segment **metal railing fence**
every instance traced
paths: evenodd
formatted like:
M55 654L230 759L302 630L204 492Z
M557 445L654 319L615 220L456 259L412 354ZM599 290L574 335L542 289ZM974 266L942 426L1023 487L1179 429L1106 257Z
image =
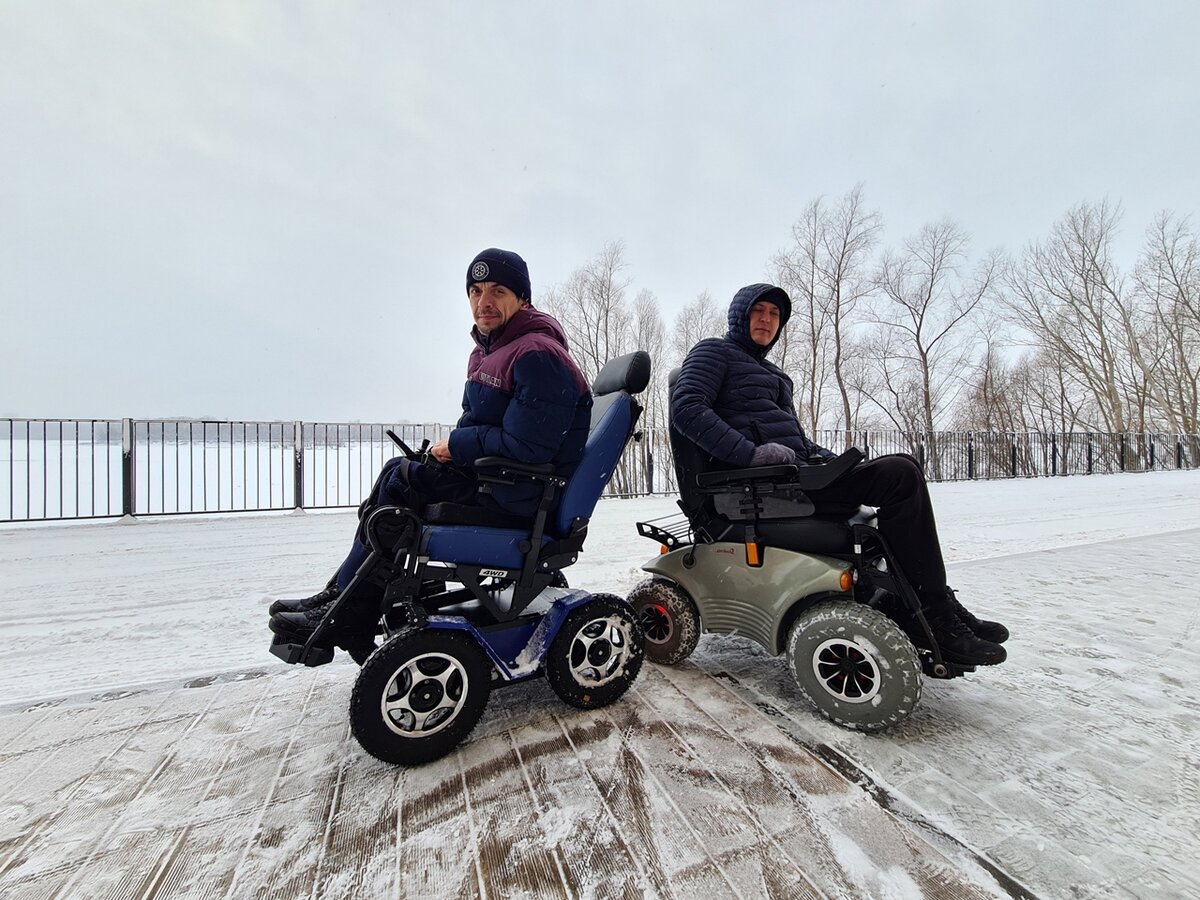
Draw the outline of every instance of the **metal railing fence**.
M390 428L412 447L447 436L452 426L437 423L395 424L141 420L14 419L0 419L0 522L46 521L111 517L355 507L367 495L382 464L399 453L385 433ZM870 457L901 451L918 458L930 480L992 479L1200 468L1200 435L1153 433L1010 433L954 432L917 433L873 431L819 431L817 442L836 451L853 444ZM675 474L666 428L645 429L624 455L607 489L610 495L627 496L676 492Z
M0 419L0 521L44 521L111 517L327 508L356 506L368 492L382 463L399 452L385 432L390 428L408 444L418 447L424 438L435 441L447 435L450 427L434 423L394 424L140 420Z
M907 453L918 460L930 481L949 481L1095 474L1200 468L1200 435L1144 433L940 432L925 433L888 430L820 431L813 437L816 442L837 452L855 445L869 458L895 453ZM609 494L631 496L678 491L667 429L645 429L639 449L625 454L609 486Z

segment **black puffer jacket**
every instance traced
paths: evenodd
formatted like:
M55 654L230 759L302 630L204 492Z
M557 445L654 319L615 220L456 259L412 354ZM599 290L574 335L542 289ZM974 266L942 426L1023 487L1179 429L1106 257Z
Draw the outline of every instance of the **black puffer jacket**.
M834 454L809 440L800 425L794 408L792 380L777 366L765 359L790 317L790 299L783 289L766 284L754 284L737 291L728 311L728 331L724 338L703 339L689 351L670 397L671 424L714 459L734 467L748 467L754 447L768 443L782 444L797 452L797 464L803 465L811 454L833 459ZM780 330L769 346L761 347L749 335L749 309L760 298L774 302L781 310Z

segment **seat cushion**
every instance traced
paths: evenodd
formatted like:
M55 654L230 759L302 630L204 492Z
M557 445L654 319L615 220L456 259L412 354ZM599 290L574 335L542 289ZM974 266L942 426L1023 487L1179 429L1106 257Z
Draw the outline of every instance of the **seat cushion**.
M525 560L520 548L520 544L530 539L529 529L491 528L467 525L435 525L425 528L424 552L434 561L510 569L520 568ZM552 538L545 535L542 540L542 547L551 542Z

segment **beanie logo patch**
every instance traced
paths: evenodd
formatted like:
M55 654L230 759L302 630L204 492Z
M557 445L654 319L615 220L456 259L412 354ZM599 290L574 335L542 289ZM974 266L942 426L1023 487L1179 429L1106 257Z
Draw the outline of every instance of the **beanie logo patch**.
M471 276L476 281L483 281L488 275L490 270L488 264L482 261L477 261L471 269Z

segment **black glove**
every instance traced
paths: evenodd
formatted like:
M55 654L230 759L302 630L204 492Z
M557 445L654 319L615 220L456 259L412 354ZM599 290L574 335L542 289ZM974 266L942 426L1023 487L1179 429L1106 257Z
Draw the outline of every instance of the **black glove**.
M750 466L790 465L795 463L796 455L792 448L776 443L766 443L755 448L750 459Z

